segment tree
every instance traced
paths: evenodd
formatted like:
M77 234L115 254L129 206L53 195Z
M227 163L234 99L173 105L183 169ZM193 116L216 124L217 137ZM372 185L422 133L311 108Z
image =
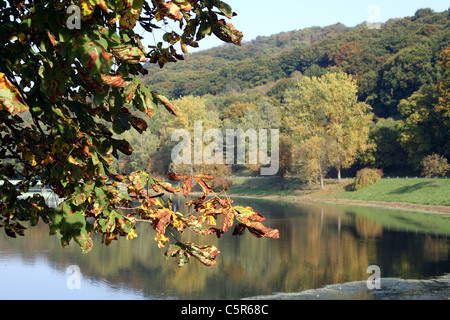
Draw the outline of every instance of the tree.
M419 90L422 85L431 84L435 78L436 71L433 66L432 59L432 52L428 41L404 49L400 51L385 62L381 69L378 84L379 95L378 95L379 101L375 101L379 105L380 110L377 110L377 115L382 117L397 116L397 107L400 101L412 95L415 91Z
M399 104L398 109L403 118L399 123L400 137L400 142L409 155L410 161L418 170L421 161L425 156L433 152L441 154L445 156L450 156L450 101L449 96L450 62L450 46L441 52L441 76L435 84L425 85L406 99L403 99Z
M301 168L301 178L309 183L314 182L319 178L320 184L320 188L324 190L324 180L327 173L332 166L333 162L333 155L336 151L336 147L333 140L326 136L314 135L300 144L296 152L298 162Z
M277 175L281 177L280 178L282 183L282 188L285 189L284 180L285 176L289 174L293 170L294 158L293 148L293 144L292 140L288 137L284 135L282 135L279 142L280 144L279 167Z
M372 120L371 107L364 103L358 101L356 81L344 73L328 73L321 77L304 77L299 81L297 88L286 92L287 109L286 122L292 133L299 141L307 140L314 136L318 136L329 141L334 147L333 156L329 155L328 159L337 170L339 183L341 179L341 169L349 168L356 160L358 154L365 151L368 145L369 126Z
M114 170L112 162L119 154L132 155L133 149L129 141L115 137L134 128L139 134L147 130L146 121L130 112L132 105L142 115L152 116L156 108L161 106L176 115L173 104L139 80L139 76L147 73L142 64L147 61L163 66L167 63L185 59L175 48L177 44L185 54L188 46L196 47L200 39L212 34L227 42L239 45L243 35L224 19L219 19L219 14L230 19L235 14L227 4L214 0L192 0L169 2L162 0L142 1L124 1L82 0L73 2L67 1L30 2L0 1L0 177L3 183L0 187L0 224L9 236L23 235L25 228L20 222L29 221L33 227L40 220L49 225L51 235L60 232L62 245L67 246L73 239L85 253L92 249L92 234L99 233L106 246L120 237L134 238L136 221L149 220L156 232L155 240L162 249L175 231L181 233L187 228L202 235L213 234L219 236L231 227L235 219L239 222L237 229L240 233L247 229L258 237L278 237L278 230L269 229L260 224L264 219L250 208L233 207L229 198L223 199L218 194L206 201L206 196L213 192L207 181L213 178L207 175L183 176L172 173L166 175L170 181L183 181L181 190L142 171L124 175ZM178 240L167 249L166 257L178 257L180 267L193 256L206 265L213 265L219 252L215 246L199 246ZM199 183L203 191L203 196L191 202L192 214L185 216L173 211L170 202L165 203L161 195L165 193L183 192L186 197L190 192L193 180ZM138 22L147 31L151 32L173 21L182 31L165 33L162 40L147 53L134 29ZM21 198L21 196L40 181L64 201L56 208L50 208L40 194ZM221 228L213 223L218 215L226 215ZM119 188L119 183L126 183L126 193ZM30 121L25 123L23 114L28 114ZM10 179L19 179L15 186ZM207 219L209 226L202 225Z
M381 117L370 129L369 142L374 147L367 151L371 155L365 155L373 159L371 164L375 167L380 167L386 169L405 165L408 156L399 142L400 133L398 127L399 120L397 121L392 118L385 119Z
M422 173L422 175L427 177L428 178L442 176L442 177L446 175L449 170L450 172L450 166L446 158L437 154L433 153L434 154L424 157L424 158L421 163L423 168Z

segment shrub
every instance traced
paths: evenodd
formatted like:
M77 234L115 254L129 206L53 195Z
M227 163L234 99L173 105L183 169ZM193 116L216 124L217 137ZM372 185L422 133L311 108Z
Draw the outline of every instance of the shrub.
M232 185L232 180L231 180L227 177L216 177L211 183L212 186L219 189L229 189Z
M383 173L381 169L377 169L365 168L357 172L354 183L353 182L352 189L356 191L371 185L382 179Z
M448 171L450 170L450 166L446 158L442 156L433 153L432 155L427 156L422 160L422 164L423 168L422 175L427 177L428 178L440 176L445 176Z

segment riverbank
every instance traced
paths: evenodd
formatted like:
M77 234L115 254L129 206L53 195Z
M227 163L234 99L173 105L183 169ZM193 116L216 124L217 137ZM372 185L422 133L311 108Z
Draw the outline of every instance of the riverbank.
M347 191L354 179L344 179L340 184L335 180L328 180L323 191L315 186L308 186L302 183L297 179L286 179L282 181L278 178L269 178L232 178L233 185L227 193L232 196L269 199L277 201L304 202L316 202L377 207L428 213L450 216L450 179L384 179L373 185L358 191Z
M376 289L369 289L367 285L367 281L360 281L341 284L330 285L323 288L291 293L276 293L271 295L251 297L245 300L448 300L450 297L450 273L443 276L425 280L417 280L393 278L380 279L380 288Z

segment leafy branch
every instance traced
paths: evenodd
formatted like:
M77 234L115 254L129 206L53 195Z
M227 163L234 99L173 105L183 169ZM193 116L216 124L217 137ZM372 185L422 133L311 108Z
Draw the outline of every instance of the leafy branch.
M155 239L159 247L164 247L169 240L166 234L182 233L186 228L203 235L215 233L219 237L231 227L235 218L255 236L278 237L278 231L262 227L263 218L249 208L231 207L231 199L221 199L218 194L211 200L205 198L212 190L206 181L213 178L205 175L184 177L183 191L140 171L126 175L116 171L112 160L122 154L131 155L134 149L126 139L116 138L123 133L133 129L141 134L148 129L147 121L131 112L131 106L148 119L161 107L176 116L175 107L167 98L150 89L138 76L149 73L143 66L144 62L156 63L162 68L166 63L184 59L173 46L177 43L185 54L188 46L195 47L207 35L213 34L227 42L239 44L243 35L219 15L231 18L234 14L229 6L219 0L139 1L80 0L36 2L0 1L0 138L2 142L0 153L0 176L4 183L0 185L0 225L10 237L23 236L26 228L18 222L29 221L33 227L40 221L48 224L51 235L60 233L62 246L68 246L73 239L85 253L93 249L93 233L101 234L102 242L107 245L122 236L130 240L136 237L135 226L137 221L150 221L156 232ZM219 251L213 247L176 242L170 246L166 256L178 257L181 266L193 256L206 265L213 265ZM195 210L188 217L172 210L171 205L161 202L162 194L181 192L186 196L190 193L193 178L203 189L203 196L189 203ZM182 33L166 33L161 41L148 52L141 42L142 38L133 31L138 22L150 32L171 22L179 25ZM38 181L51 188L62 201L56 208L51 208L40 194L21 198ZM68 28L68 9L73 3L80 8L80 28ZM217 215L226 215L223 227L216 227ZM126 194L119 187L121 183L127 184ZM10 182L14 178L21 179L17 186ZM159 194L150 195L149 186ZM169 179L182 178L169 173Z

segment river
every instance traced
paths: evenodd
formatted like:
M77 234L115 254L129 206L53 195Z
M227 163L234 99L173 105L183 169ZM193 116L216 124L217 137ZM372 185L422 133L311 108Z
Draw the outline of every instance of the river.
M48 236L48 227L44 225L28 229L25 237L10 238L0 229L0 299L201 299L354 299L449 299L450 292L450 218L416 213L364 207L352 207L324 204L283 203L261 200L235 198L237 205L249 205L268 219L264 225L280 229L280 239L257 239L247 232L241 236L226 234L220 239L185 234L184 239L199 244L215 244L221 252L214 267L206 267L195 261L179 269L176 260L166 260L163 256L165 250L157 248L154 238L154 232L149 224L142 223L137 226L138 237L131 241L121 239L107 247L102 245L99 237L94 237L94 247L92 253L82 254L75 242L63 249L57 236ZM368 289L367 284L369 266L379 267L381 289Z

